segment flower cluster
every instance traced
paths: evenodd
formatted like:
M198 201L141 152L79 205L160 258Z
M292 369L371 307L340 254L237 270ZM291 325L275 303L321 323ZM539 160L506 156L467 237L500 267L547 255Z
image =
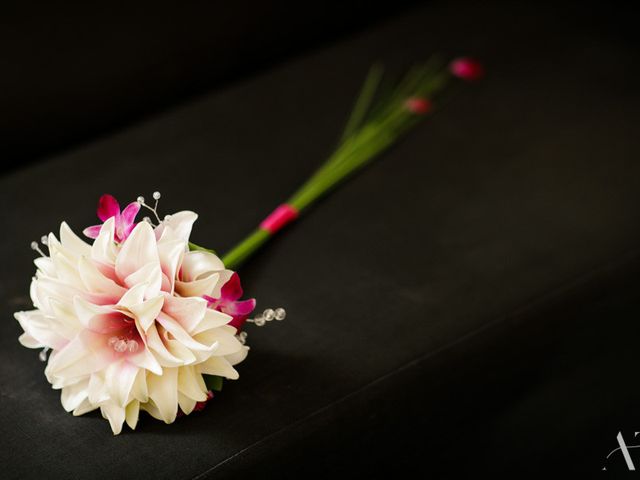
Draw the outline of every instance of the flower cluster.
M59 240L53 233L45 239L50 253L35 259L37 271L31 285L31 296L35 309L14 314L24 331L19 340L25 347L51 350L45 372L54 389L61 389L61 401L64 409L78 416L96 409L109 421L114 434L120 434L124 421L134 430L141 410L166 423L174 422L178 414L187 414L200 409L211 396L202 375L211 375L237 380L238 374L234 367L246 357L249 349L237 338L238 331L255 306L255 300L238 301L242 293L238 275L227 269L217 256L207 251L189 249L189 237L197 215L187 210L166 217L156 225L148 221L135 222L143 200L130 204L122 212L114 197L105 194L99 201L98 216L104 223L84 230L87 236L95 239L92 245L75 235L66 223L61 224Z

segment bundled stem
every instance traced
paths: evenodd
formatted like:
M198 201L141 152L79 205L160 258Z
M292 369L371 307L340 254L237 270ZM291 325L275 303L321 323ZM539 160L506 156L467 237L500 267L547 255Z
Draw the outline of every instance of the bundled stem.
M372 108L374 99L383 75L382 66L375 64L370 70L347 123L339 144L334 152L326 161L284 204L299 215L319 199L355 172L366 165L395 143L422 119L424 113L427 113L430 99L444 87L450 78L449 71L435 58L426 64L414 67L404 76L390 96ZM252 254L274 234L276 230L267 228L263 224L221 258L227 267L233 269L238 266ZM411 101L417 102L425 108L420 109L412 107ZM192 250L202 248L192 244Z

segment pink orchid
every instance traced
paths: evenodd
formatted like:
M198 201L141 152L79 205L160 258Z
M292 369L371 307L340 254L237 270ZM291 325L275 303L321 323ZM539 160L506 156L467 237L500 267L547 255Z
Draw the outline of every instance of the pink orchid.
M205 295L203 297L208 303L208 307L232 316L233 320L228 324L240 331L244 323L255 307L256 303L255 299L249 299L242 301L237 300L243 295L243 291L238 274L234 273L228 281L221 288L220 298L215 298Z
M115 225L114 238L116 242L121 243L125 241L133 230L136 224L135 218L141 208L139 202L133 202L126 206L124 210L121 212L119 203L111 194L105 194L100 197L97 210L97 215L100 220L104 222L113 217L115 220ZM97 238L103 225L94 225L83 230L84 235L93 239Z

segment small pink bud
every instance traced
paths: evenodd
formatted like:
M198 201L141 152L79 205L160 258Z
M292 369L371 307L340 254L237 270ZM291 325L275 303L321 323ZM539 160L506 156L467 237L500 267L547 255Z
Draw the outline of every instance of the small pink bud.
M207 393L207 398L205 401L197 402L193 410L196 411L202 411L206 406L208 402L212 399L214 395L212 391L209 390Z
M431 111L432 105L431 101L429 99L418 97L411 97L406 100L405 104L405 108L414 114L423 115Z
M484 67L477 61L471 58L465 57L460 57L462 58L455 59L450 63L449 68L450 72L455 76L464 80L471 81L477 80L484 76Z

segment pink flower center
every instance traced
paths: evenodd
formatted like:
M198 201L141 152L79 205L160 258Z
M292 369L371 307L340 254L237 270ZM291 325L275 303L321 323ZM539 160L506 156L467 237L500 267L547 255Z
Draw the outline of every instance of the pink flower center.
M111 336L108 341L108 345L114 350L119 353L122 353L127 351L133 353L138 350L138 342L132 339L128 339L123 336Z
M120 320L121 324L112 334L107 337L107 345L117 353L134 353L138 351L141 341L140 335L135 325L135 322L130 317L122 316Z

